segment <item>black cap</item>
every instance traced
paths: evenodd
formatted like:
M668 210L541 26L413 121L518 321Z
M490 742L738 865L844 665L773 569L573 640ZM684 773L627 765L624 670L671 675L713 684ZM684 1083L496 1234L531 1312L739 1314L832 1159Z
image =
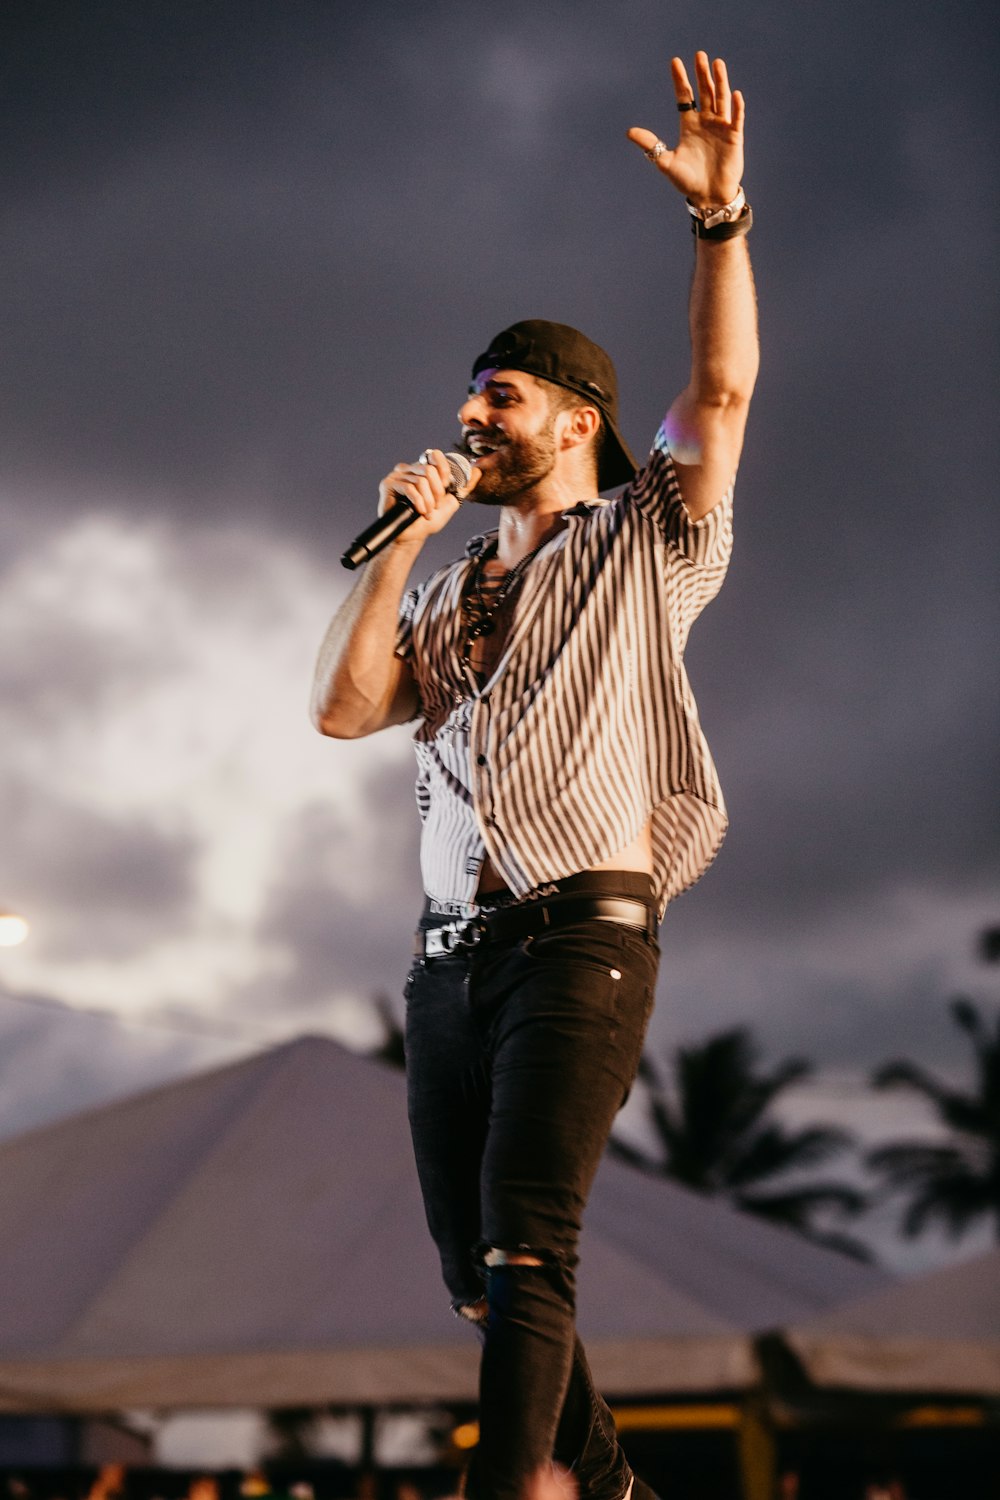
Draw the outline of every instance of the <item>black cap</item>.
M618 430L618 393L615 367L607 353L583 334L570 326L544 320L526 320L515 323L494 337L488 349L475 360L472 373L474 379L482 370L491 368L520 370L573 391L598 408L604 420L605 436L599 460L598 489L604 491L632 480L638 466Z

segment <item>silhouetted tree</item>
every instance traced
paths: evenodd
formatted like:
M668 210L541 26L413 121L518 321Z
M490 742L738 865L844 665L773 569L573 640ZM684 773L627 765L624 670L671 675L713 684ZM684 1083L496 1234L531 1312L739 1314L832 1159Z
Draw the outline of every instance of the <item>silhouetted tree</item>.
M377 992L373 997L373 1003L384 1030L383 1040L371 1055L401 1069L405 1069L404 1033L390 999L384 992Z
M615 1138L611 1144L614 1154L640 1167L661 1173L702 1193L722 1195L738 1207L795 1230L818 1243L869 1260L869 1250L846 1235L818 1227L818 1215L854 1216L867 1205L863 1191L843 1183L823 1182L781 1186L775 1180L821 1163L851 1146L854 1140L846 1131L820 1125L792 1131L767 1113L781 1092L810 1075L813 1066L801 1058L786 1059L768 1074L757 1069L757 1050L747 1028L733 1028L694 1045L676 1050L673 1085L668 1087L645 1058L640 1069L661 1153L654 1159Z
M322 1413L318 1407L285 1407L268 1410L265 1415L265 1424L273 1449L272 1458L281 1461L295 1461L309 1458L313 1452L317 1425Z
M1000 963L1000 926L991 926L980 933L979 943L981 957L984 963L991 964Z
M954 1088L908 1060L893 1060L877 1070L871 1081L877 1089L904 1088L930 1101L941 1123L947 1127L951 1139L938 1144L917 1140L889 1143L868 1153L868 1166L883 1178L882 1197L903 1195L908 1199L901 1218L902 1233L911 1238L936 1221L955 1239L983 1220L991 1220L1000 1239L1000 1013L989 1023L969 999L959 997L949 1004L954 1021L971 1038L974 1054L975 1076L971 1089ZM981 950L987 961L993 961L985 933Z

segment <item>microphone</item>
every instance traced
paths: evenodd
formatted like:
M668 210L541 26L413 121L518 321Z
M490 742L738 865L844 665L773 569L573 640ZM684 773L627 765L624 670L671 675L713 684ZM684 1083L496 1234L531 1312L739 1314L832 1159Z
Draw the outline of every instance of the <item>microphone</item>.
M372 558L418 518L418 512L408 499L398 495L384 513L360 533L341 558L342 565L351 571ZM472 464L466 455L449 451L444 456L451 474L451 481L445 490L452 495L467 484L471 476ZM422 453L420 462L426 461L426 456Z

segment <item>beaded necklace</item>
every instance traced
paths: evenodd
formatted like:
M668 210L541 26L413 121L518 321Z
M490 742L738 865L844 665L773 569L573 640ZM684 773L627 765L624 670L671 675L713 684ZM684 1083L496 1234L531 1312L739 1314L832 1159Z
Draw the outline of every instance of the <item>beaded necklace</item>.
M461 601L464 626L461 659L463 667L472 671L481 678L482 674L472 667L472 654L477 640L493 633L497 628L499 615L505 603L520 583L524 573L548 538L546 538L495 582L487 580L483 565L497 555L498 543L493 541L476 558L469 587Z

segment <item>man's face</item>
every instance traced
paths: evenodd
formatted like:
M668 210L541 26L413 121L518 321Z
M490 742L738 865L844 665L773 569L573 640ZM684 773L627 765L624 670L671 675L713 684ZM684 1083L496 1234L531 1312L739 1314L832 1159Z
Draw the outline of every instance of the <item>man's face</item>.
M458 413L464 446L483 473L469 500L496 505L510 504L551 473L556 461L555 420L545 388L526 372L487 368L476 376Z

